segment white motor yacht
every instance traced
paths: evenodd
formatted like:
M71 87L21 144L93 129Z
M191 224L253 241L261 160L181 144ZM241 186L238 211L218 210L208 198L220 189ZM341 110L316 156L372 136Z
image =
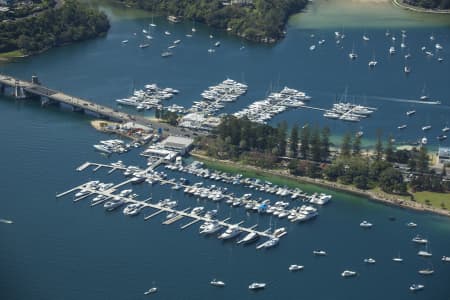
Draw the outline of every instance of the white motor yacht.
M303 269L304 267L305 266L295 264L291 264L293 265L290 265L288 269L290 270L288 271L298 271Z
M431 275L435 272L434 271L433 269L422 269L417 272L421 275Z
M213 234L217 232L223 228L223 226L218 223L220 222L214 221L210 221L212 222L207 222L200 227L200 234L206 234L204 235Z
M401 130L407 128L407 126L408 125L404 124L397 127L397 128Z
M412 240L412 242L420 244L427 244L428 242L428 240L424 238L419 235L415 236Z
M123 200L119 199L113 199L115 200L110 200L104 203L104 207L107 211L111 211L125 204L125 202Z
M341 273L342 278L343 277L352 277L357 275L357 273L355 271L345 270Z
M155 287L153 287L151 288L145 292L144 291L144 295L147 295L152 294L157 292L157 288Z
M369 264L373 264L376 263L375 259L371 258L368 258L364 259L364 262Z
M319 256L325 256L328 254L323 250L314 250L313 253L314 255Z
M410 223L407 223L407 227L413 228L417 226L417 224L412 222L408 222Z
M219 236L218 238L224 240L231 239L238 236L241 232L241 230L239 230L237 226L229 226L227 230L220 235Z
M224 287L225 285L225 283L224 282L219 280L213 279L214 280L210 281L210 284L217 287Z
M442 256L441 260L444 262L450 262L450 256Z
M365 220L360 223L360 227L366 228L370 228L374 225L373 224Z
M266 287L266 283L260 283L254 282L250 284L248 288L251 290L265 289L264 288Z
M279 238L275 238L277 237L273 238L272 238L260 244L255 248L258 249L267 248L265 249L271 248L275 246L279 243Z
M246 235L242 239L237 242L239 244L249 244L256 241L260 238L259 234L258 234L255 232L251 232Z
M410 291L411 291L415 292L424 289L424 285L420 284L413 284L409 287Z

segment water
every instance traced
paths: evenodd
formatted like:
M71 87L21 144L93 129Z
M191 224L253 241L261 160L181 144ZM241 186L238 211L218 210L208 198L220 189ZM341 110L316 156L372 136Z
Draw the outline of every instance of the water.
M423 299L449 299L450 265L440 262L441 255L450 255L450 223L447 218L394 208L342 193L333 192L333 202L320 210L320 216L314 221L301 225L253 215L220 204L220 215L251 224L286 226L289 232L276 249L261 251L199 236L197 225L182 231L178 229L186 220L170 226L161 225L164 214L145 223L141 217L127 218L119 212L107 213L100 207L90 208L88 202L73 204L70 197L56 200L54 194L91 179L119 182L124 178L119 174L107 175L105 171L79 173L73 170L84 161L108 162L121 159L126 163L144 165L136 150L123 156L104 157L93 151L92 145L105 136L91 129L88 117L52 108L41 108L38 104L2 98L0 102L0 133L2 137L0 218L13 220L15 224L0 224L0 295L2 299L142 299L144 291L156 284L160 290L154 297L165 299L248 299L295 299L301 298L334 299L409 299L414 296ZM52 50L41 55L1 66L0 71L27 79L35 71L42 81L52 87L113 106L114 99L128 95L133 87L152 82L182 90L173 103L190 104L208 86L229 77L247 82L250 88L247 96L228 107L232 111L266 95L270 87L288 86L304 90L313 96L312 106L331 106L335 95L342 93L347 84L351 95L366 95L365 104L380 107L372 118L357 125L330 122L337 134L361 125L368 136L379 126L389 130L403 122L404 112L413 106L418 112L404 138L417 138L423 122L431 122L435 136L448 116L448 62L426 61L414 47L413 72L409 78L404 77L400 55L388 62L384 28L346 29L345 51L337 49L331 39L334 31L342 28L319 28L313 24L307 30L289 26L287 38L275 46L254 45L198 25L196 35L190 40L183 37L193 24L170 25L155 17L159 25L149 48L142 50L137 47L141 40L133 40L133 32L139 33L150 21L149 15L102 5L114 17L110 33L105 38ZM431 27L408 27L408 44L418 46L426 41L432 31L445 49L449 48L449 27L441 24ZM179 199L181 207L203 205L213 208L211 203L198 202L164 186L142 186L134 188L143 200L151 195L156 199L170 196ZM419 250L409 241L418 232L431 240L430 248L435 275L420 278L416 270L430 265L415 254ZM444 103L440 106L429 106L384 100L375 97L414 99L420 94L424 81L430 94ZM317 112L299 110L276 117L274 123L286 118L290 122L327 124ZM161 32L168 29L172 32L170 41L182 38L182 43L172 58L164 61L159 55L168 42ZM327 39L325 46L312 53L308 50L311 32ZM208 36L211 32L223 43L214 56L208 55L207 50L212 44ZM248 291L247 286L254 281L267 282L267 289L255 294ZM374 50L380 63L375 72L368 72L366 62ZM351 64L347 58L347 52L353 41L361 59ZM408 289L409 285L416 282L425 284L425 290L413 296ZM353 269L361 275L345 281L340 275L344 269ZM210 286L209 281L215 277L225 281L228 287L219 289ZM291 273L286 269L293 263L305 265L305 271ZM364 218L375 224L371 230L362 230L358 225ZM330 255L321 258L313 257L313 249L325 249ZM390 259L399 254L406 260L402 265L394 264ZM376 265L368 266L362 262L367 256L377 259ZM364 47L361 37L364 32L370 35L371 42ZM412 220L420 225L412 231L404 225ZM389 26L398 35L403 23ZM252 191L233 187L237 194ZM128 46L119 45L123 39L131 39ZM323 190L307 186L308 191ZM389 221L388 216L395 216L397 221ZM169 173L185 178L185 174Z

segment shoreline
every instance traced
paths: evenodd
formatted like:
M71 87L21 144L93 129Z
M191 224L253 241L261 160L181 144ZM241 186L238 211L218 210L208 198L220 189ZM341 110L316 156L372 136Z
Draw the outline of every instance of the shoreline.
M408 10L420 13L440 14L450 14L450 10L442 10L428 9L414 6L406 4L397 0L392 0L392 4L397 7Z
M450 217L450 211L442 209L427 206L421 203L409 200L402 199L397 196L371 190L362 190L352 186L344 185L340 183L327 181L323 179L318 179L301 176L294 176L283 170L269 170L249 165L247 165L227 160L220 160L206 156L197 152L193 151L190 155L202 161L208 161L233 167L244 169L251 171L261 172L270 175L288 179L294 180L300 183L306 183L331 189L336 191L340 191L360 196L367 197L371 200L398 207L424 212L434 213L443 216Z

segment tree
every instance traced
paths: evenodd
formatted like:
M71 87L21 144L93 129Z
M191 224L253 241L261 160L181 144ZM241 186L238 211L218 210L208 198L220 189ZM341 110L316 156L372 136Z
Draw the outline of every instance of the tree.
M429 163L428 162L429 158L427 152L427 150L425 146L421 146L423 147L420 147L418 155L416 161L416 169L420 172L424 173L428 171L428 167Z
M381 172L379 181L380 187L383 191L390 193L405 193L406 191L406 186L404 182L403 181L403 177L401 173L397 170L393 168L388 168Z
M346 133L343 137L341 148L341 156L345 157L349 157L351 153L351 135L350 133Z
M391 162L393 162L395 159L393 147L393 138L391 134L388 138L386 147L385 152L385 157L386 161Z
M375 159L378 161L382 159L383 153L382 135L382 131L379 129L377 129L377 141L375 147Z
M288 126L286 121L284 121L279 124L278 125L277 129L278 149L278 156L285 156L286 154L286 146L287 130Z
M291 157L293 158L297 158L298 156L298 144L299 140L298 131L298 125L294 125L294 126L291 131L290 142L290 149Z
M315 126L312 133L311 140L311 146L310 150L311 154L311 159L314 161L320 161L321 157L321 152L320 133L319 128L316 126Z
M330 143L329 139L330 135L330 130L327 126L322 129L321 148L321 161L327 161L329 157L330 153Z
M368 181L368 180L367 176L366 176L358 175L360 176L356 176L353 181L356 187L360 189L367 189Z
M361 152L361 135L357 134L354 139L352 147L352 154L355 156L359 156Z
M300 144L301 142L300 149L300 153L303 158L307 158L309 151L310 135L309 126L307 126L302 128L301 133Z

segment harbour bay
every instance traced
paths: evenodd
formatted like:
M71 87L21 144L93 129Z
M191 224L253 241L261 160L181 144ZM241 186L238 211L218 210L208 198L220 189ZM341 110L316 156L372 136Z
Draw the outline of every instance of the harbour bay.
M179 230L184 221L169 226L161 225L165 214L145 222L142 217L128 218L117 212L107 213L100 207L90 208L88 201L73 204L71 196L55 200L55 194L87 181L96 179L119 183L124 177L117 173L74 171L84 161L110 162L120 159L128 164L145 165L137 149L120 156L104 157L93 151L92 145L106 137L90 128L88 117L9 98L2 97L0 104L0 128L3 144L0 160L3 172L1 186L0 217L14 220L14 224L0 224L1 248L0 295L6 299L142 299L144 291L155 284L159 290L153 297L168 299L238 298L285 299L312 298L335 299L409 299L413 296L424 299L447 299L450 293L447 282L450 275L449 264L441 261L441 256L450 254L450 223L448 218L381 205L360 197L309 186L304 190L331 193L334 199L328 206L320 208L320 216L311 222L298 224L247 213L242 209L232 209L223 203L218 206L220 218L230 217L237 222L243 219L248 226L258 223L261 228L286 226L288 231L278 247L265 251L199 236L197 226ZM406 28L412 55L412 74L407 78L403 73L403 56L389 57L387 52L391 42L385 38L386 28L345 29L344 50L335 46L334 31L342 31L342 25L335 28L300 28L290 25L286 39L273 46L252 44L199 25L196 34L190 39L185 37L192 23L169 24L161 18L154 18L158 25L150 47L140 50L141 32L152 19L148 15L133 17L134 12L125 10L116 15L113 8L101 4L112 17L112 29L105 38L51 50L38 56L0 65L0 72L27 79L35 72L45 85L110 106L115 106L115 100L130 95L133 88L152 82L179 89L181 93L169 102L189 106L210 85L216 84L229 77L249 84L248 94L226 107L225 112L233 112L267 96L267 91L281 89L286 85L306 92L312 96L311 105L328 108L348 85L350 100L357 94L360 104L379 107L373 116L357 124L325 120L321 113L303 109L290 111L274 118L272 124L286 119L290 124L330 124L335 135L363 127L368 144L374 139L376 128L382 127L386 135L392 132L398 140L415 140L423 136L420 126L433 124L430 146L438 146L434 138L449 119L448 58L445 51L450 48L449 29L446 25ZM141 200L151 196L156 200L173 196L184 207L203 205L211 209L217 206L185 195L166 186L133 186ZM422 278L416 271L427 266L428 261L416 255L419 248L410 241L418 233L428 238L433 255L431 259L435 275ZM441 63L423 57L420 47L424 44L431 48L429 37L432 32L444 47L445 60ZM418 100L424 84L432 97L441 101L442 105L428 105L396 100ZM171 58L161 59L160 54L173 39L183 39ZM246 288L252 281L264 281L269 286L255 295ZM167 170L169 177L186 177L192 182L218 183ZM423 282L427 288L414 295L407 288L414 282ZM211 56L206 50L211 47L210 33L222 44ZM344 279L339 274L348 267L359 272L356 278ZM374 51L381 64L371 71L366 65ZM249 193L260 194L246 188L222 184L238 194ZM360 56L351 63L347 57L354 41ZM313 51L308 47L317 41L311 34L326 39L325 44ZM214 278L224 280L228 285L220 290L208 284ZM305 269L296 273L288 272L288 266L294 263L305 265ZM358 226L364 218L375 224L372 229L364 230ZM328 257L314 257L312 251L319 248L327 249ZM410 122L403 113L413 107L418 114ZM408 131L399 133L396 127L404 121L409 121ZM403 24L385 25L399 36ZM370 255L378 261L375 265L366 265L362 260ZM391 260L400 253L405 261L400 266ZM372 38L365 45L361 37L365 32ZM412 230L404 224L413 221L419 225ZM170 39L163 36L164 29L172 32ZM131 39L127 45L120 45L124 39Z

